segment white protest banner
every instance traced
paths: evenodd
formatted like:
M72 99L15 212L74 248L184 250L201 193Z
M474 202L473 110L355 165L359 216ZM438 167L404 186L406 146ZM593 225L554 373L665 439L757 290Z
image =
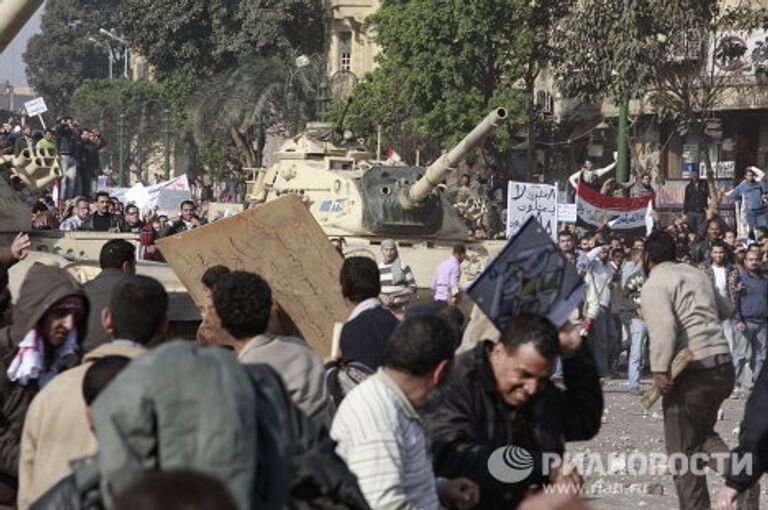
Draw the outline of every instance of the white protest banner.
M553 185L509 181L508 186L507 232L508 238L516 234L531 216L535 218L547 234L551 236L553 240L557 240L557 211L558 207L557 200L557 187Z
M567 203L559 203L557 206L557 218L559 223L575 224L577 220L577 206L575 203L571 204Z
M31 116L40 115L49 111L43 97L39 97L24 103L27 115Z

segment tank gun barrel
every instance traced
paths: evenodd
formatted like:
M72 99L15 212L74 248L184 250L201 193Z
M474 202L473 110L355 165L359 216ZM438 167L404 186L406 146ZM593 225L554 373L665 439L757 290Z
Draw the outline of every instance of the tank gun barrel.
M43 0L0 0L0 52L3 52L20 30L43 2Z
M489 113L472 131L447 153L442 155L428 167L424 175L407 189L400 197L400 203L404 210L409 210L419 206L436 186L442 182L450 170L463 159L491 133L506 121L508 114L506 108L497 108Z

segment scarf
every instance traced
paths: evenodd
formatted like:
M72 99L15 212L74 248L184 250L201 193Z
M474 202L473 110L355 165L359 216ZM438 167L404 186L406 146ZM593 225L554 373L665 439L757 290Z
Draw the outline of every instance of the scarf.
M406 278L402 266L399 256L390 264L392 277L392 281L394 285L399 285L405 282Z
M29 381L37 379L40 388L46 385L60 371L64 358L68 355L77 353L77 329L71 330L63 344L56 349L55 358L49 370L45 372L45 343L37 328L33 328L25 336L19 345L18 350L7 371L7 376L10 381L17 382L23 386L27 385Z

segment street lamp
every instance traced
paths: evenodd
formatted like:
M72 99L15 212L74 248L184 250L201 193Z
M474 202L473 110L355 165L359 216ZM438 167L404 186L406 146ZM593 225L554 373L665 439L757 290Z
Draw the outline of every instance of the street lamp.
M124 49L124 76L127 80L129 77L128 66L129 54L129 50L127 41L123 38L103 28L99 28L99 33L100 33L106 36L123 45Z

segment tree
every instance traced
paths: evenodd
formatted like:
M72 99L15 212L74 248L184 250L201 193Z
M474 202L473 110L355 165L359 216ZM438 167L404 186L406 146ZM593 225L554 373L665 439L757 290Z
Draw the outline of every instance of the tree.
M378 62L379 67L355 88L347 122L356 132L372 134L381 125L387 139L411 154L418 147L434 156L463 137L485 113L495 106L506 106L514 120L495 136L498 147L509 148L516 130L514 123L533 123L536 113L533 106L533 82L549 58L548 35L553 24L569 2L558 0L529 1L525 0L479 0L471 2L448 2L444 0L387 0L366 22L382 49ZM335 105L331 117L338 119L346 105Z
M313 54L322 51L324 14L322 2L314 0L214 0L205 2L194 0L124 0L123 27L127 37L155 68L161 79L183 69L198 77L208 78L223 70L236 66L241 57L249 55L269 56L290 54L297 50L300 54Z
M72 110L83 126L101 130L108 143L105 153L115 171L118 165L121 121L125 123L124 139L125 155L125 167L144 182L150 181L150 168L160 168L163 162L163 108L170 104L165 97L165 88L157 82L116 80L86 80L76 90L72 98Z
M46 4L46 10L42 18L42 31L31 38L24 59L27 66L27 77L30 84L40 96L44 97L51 113L57 115L69 113L69 103L74 92L83 79L96 78L106 78L108 74L108 57L106 46L100 47L90 41L89 37L97 38L99 28L111 29L118 24L120 0L49 0Z
M584 0L574 4L560 24L555 36L557 57L554 66L559 86L565 95L590 100L597 99L610 100L620 103L635 99L645 99L652 105L661 120L668 123L681 135L692 133L705 141L709 123L733 82L731 77L716 71L713 65L712 42L719 31L748 30L767 25L768 14L765 10L742 7L725 8L719 0L685 0L674 2L662 0ZM739 58L747 49L718 47L720 58ZM708 152L700 142L710 180L712 175ZM711 203L719 204L719 197L715 194ZM716 194L718 189L711 182L710 189Z

